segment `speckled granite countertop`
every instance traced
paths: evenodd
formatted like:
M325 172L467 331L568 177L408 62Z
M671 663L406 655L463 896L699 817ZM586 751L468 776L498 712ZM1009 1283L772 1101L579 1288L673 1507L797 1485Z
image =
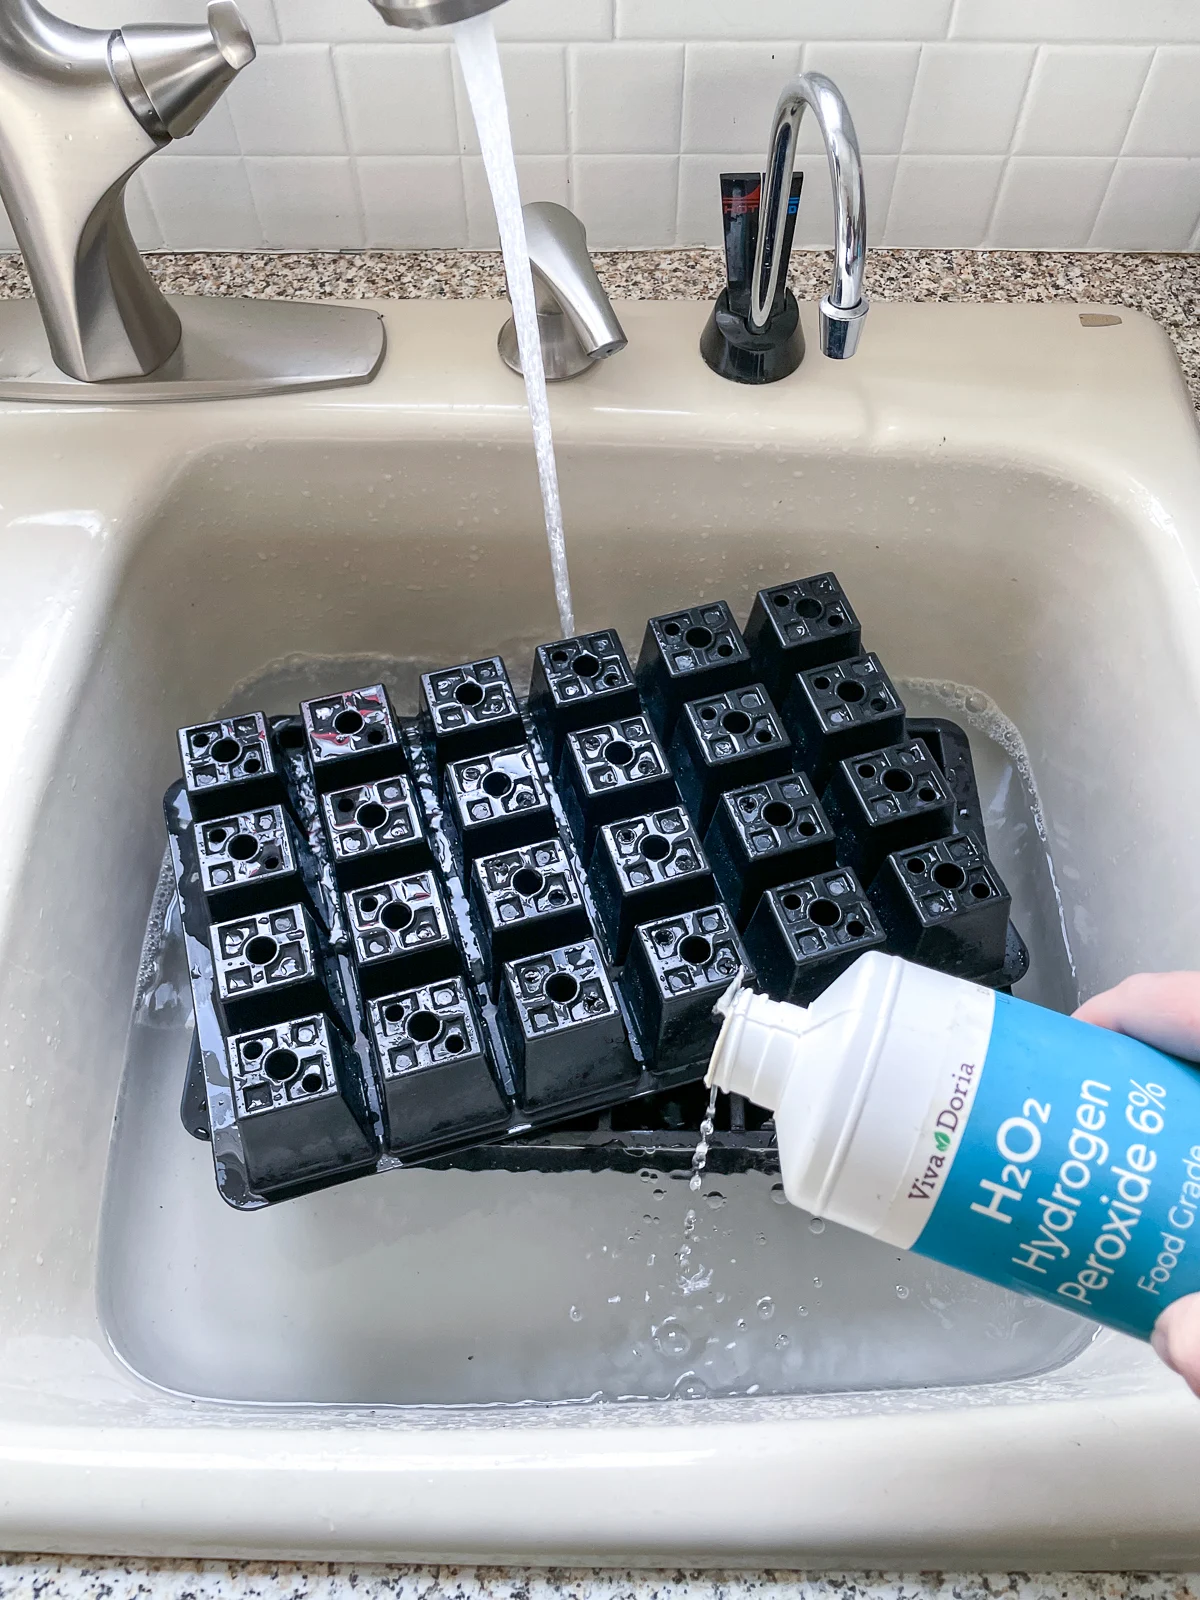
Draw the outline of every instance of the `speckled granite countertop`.
M1200 1600L1200 1574L827 1574L521 1569L127 1560L0 1555L0 1600L351 1600L654 1600L1023 1600ZM1146 312L1166 327L1175 343L1194 398L1200 408L1200 256L943 251L872 251L867 282L870 295L882 300L1027 302L1078 301L1115 304ZM499 257L493 252L425 251L408 253L155 255L148 259L163 288L171 292L292 298L497 298L505 285ZM610 252L597 255L598 274L614 299L712 299L724 282L720 255L711 249L655 253ZM828 257L811 251L794 255L790 281L800 298L817 299L828 276ZM0 256L0 298L27 295L30 289L18 258Z
M265 1563L91 1560L63 1561L42 1557L13 1557L0 1570L0 1600L214 1600L1200 1600L1200 1574L934 1574L727 1572L441 1567L338 1566Z
M1200 255L876 250L869 255L867 293L882 300L1005 302L1083 301L1122 305L1148 313L1166 327L1174 340L1195 401L1200 407ZM155 254L148 259L163 288L170 292L284 298L497 298L504 293L503 269L497 252L418 251L392 252L278 254ZM610 296L627 299L713 299L725 281L720 253L714 249L692 249L657 252L600 252L594 260ZM820 251L794 253L789 280L800 299L819 299L829 278L829 257ZM18 257L0 256L0 297L29 294L28 283Z

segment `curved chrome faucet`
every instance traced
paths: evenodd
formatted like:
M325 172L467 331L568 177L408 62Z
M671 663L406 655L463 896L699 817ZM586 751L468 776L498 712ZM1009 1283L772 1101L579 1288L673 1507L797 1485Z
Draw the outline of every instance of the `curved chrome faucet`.
M136 378L155 372L171 357L181 339L181 322L147 272L131 235L123 204L126 181L145 160L172 140L189 134L255 54L254 42L233 0L213 0L206 24L191 26L131 26L110 31L81 27L56 18L36 0L0 0L0 191L28 269L55 365L73 378L90 381Z
M559 381L582 374L597 362L624 349L628 341L591 261L583 223L567 208L552 202L531 202L522 207L534 287L546 380ZM514 323L510 317L499 332L498 347L502 359L515 372L522 373Z
M782 234L794 168L798 132L805 107L810 107L820 128L827 154L833 193L835 224L833 276L830 292L820 303L820 332L823 354L838 360L855 354L869 303L862 290L867 248L866 204L860 152L851 114L836 84L820 73L803 73L791 80L784 88L777 105L768 148L760 225L751 284L750 329L757 334L766 326L778 285L781 255L776 245Z

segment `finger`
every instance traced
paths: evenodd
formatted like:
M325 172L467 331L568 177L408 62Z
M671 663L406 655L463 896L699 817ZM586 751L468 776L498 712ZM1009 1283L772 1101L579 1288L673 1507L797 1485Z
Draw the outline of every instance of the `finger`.
M1080 1020L1134 1037L1157 1048L1190 1060L1200 1060L1200 974L1193 971L1135 975L1084 1003L1074 1014Z
M1158 1318L1152 1336L1152 1346L1163 1361L1174 1371L1184 1378L1194 1393L1200 1395L1200 1293L1185 1296L1169 1305Z

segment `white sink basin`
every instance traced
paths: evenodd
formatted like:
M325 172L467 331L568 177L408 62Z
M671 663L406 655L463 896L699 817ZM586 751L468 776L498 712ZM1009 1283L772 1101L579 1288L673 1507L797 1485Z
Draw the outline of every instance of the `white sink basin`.
M1200 1411L1143 1346L827 1230L771 1203L769 1178L720 1181L725 1207L702 1209L697 1243L715 1269L702 1297L674 1304L685 1189L668 1178L395 1173L249 1216L222 1207L206 1149L185 1137L176 1114L187 1042L171 943L143 969L136 1027L128 1023L163 840L160 795L174 774L174 728L232 704L284 710L313 686L386 675L404 695L424 666L499 648L520 678L537 643L557 633L521 388L494 356L497 304L385 305L391 353L374 385L337 393L155 409L10 407L0 413L0 670L7 724L0 859L0 1540L6 1549L873 1565L1187 1566L1200 1552ZM876 307L853 363L809 359L791 381L757 391L712 376L696 355L703 306L623 305L630 350L552 397L580 625L617 624L632 655L648 613L719 594L743 617L759 585L833 566L914 710L967 700L1000 864L1035 956L1026 993L1062 1006L1137 967L1195 966L1200 876L1194 841L1200 716L1200 455L1193 416L1165 336L1139 317L1087 327L1074 307ZM1025 753L1042 805L1053 877L1021 796ZM1016 726L1006 754L986 734Z

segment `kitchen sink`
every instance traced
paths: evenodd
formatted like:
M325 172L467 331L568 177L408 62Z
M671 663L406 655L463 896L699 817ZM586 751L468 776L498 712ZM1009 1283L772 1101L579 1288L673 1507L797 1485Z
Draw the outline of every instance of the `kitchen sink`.
M223 1206L208 1148L185 1135L177 1114L188 1050L187 970L163 877L162 792L176 774L175 728L230 710L288 711L306 695L384 678L408 711L422 670L500 651L522 687L536 646L558 633L522 388L496 356L497 302L383 304L390 350L374 383L338 391L156 407L9 405L0 410L0 668L9 752L0 779L0 1540L6 1549L482 1560L1185 1568L1200 1556L1200 1410L1144 1346L792 1212L768 1173L714 1175L699 1198L649 1151L642 1173L395 1171L250 1215ZM958 718L970 730L995 854L1034 961L1019 992L1062 1009L1135 969L1195 966L1200 860L1193 846L1200 745L1200 441L1169 341L1144 317L1090 306L875 306L855 361L823 361L808 307L809 358L790 380L758 390L723 382L697 356L703 305L623 304L629 349L551 396L579 626L617 626L632 657L647 614L719 596L743 619L759 586L833 568L913 712ZM684 1230L708 1281L679 1287Z

